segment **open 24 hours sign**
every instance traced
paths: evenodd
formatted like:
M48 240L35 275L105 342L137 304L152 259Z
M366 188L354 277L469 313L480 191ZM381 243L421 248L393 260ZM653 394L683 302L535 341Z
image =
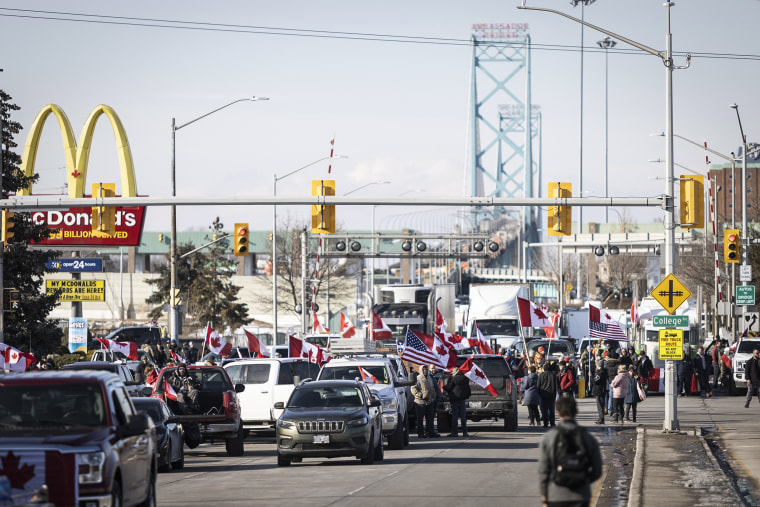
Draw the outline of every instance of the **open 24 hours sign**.
M53 295L56 291L60 291L57 301L64 302L91 301L105 301L105 280L75 280L69 279L67 280L46 280L46 291L47 295Z

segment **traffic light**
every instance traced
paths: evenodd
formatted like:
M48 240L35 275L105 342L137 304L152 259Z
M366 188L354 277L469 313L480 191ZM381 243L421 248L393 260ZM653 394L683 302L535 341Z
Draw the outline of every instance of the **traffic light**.
M548 234L554 236L569 236L571 233L572 206L558 206L549 206L548 211ZM572 183L549 183L548 194L549 198L567 198L572 196Z
M9 239L13 237L15 233L14 227L15 223L15 213L4 209L2 212L2 220L3 224L2 235L2 242L7 243Z
M8 288L3 290L3 311L9 312L13 312L18 311L21 299L20 296L20 291L12 288Z
M680 217L681 227L685 229L700 228L704 228L704 177L701 175L680 175Z
M234 231L234 243L233 247L235 256L249 256L249 228L248 223L236 223Z
M93 235L98 237L111 236L115 233L115 207L97 206L92 208L92 229ZM92 197L97 198L101 198L115 197L115 183L92 183Z
M741 242L740 229L724 229L724 262L729 263L740 263Z
M312 233L335 233L335 205L312 205ZM312 180L312 196L335 196L335 180Z

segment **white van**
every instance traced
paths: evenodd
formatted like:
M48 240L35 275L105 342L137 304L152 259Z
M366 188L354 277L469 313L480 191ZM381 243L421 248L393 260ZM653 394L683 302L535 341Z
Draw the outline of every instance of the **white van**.
M752 351L755 349L760 349L760 337L746 337L740 339L736 347L732 361L732 370L735 386L738 388L747 388L747 383L745 375L745 367L746 363L752 356Z
M238 396L243 427L245 431L269 430L274 429L276 421L283 411L274 409L274 404L278 402L286 402L297 383L308 378L316 379L319 373L320 367L316 364L301 358L251 358L237 360L223 366L234 384L243 384L247 387Z

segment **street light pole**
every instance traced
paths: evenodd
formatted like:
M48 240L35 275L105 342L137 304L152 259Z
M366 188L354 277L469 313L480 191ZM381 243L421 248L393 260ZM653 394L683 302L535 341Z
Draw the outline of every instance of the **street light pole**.
M605 197L609 197L608 174L608 49L616 47L616 41L611 39L610 37L606 37L602 40L597 42L598 45L605 50ZM609 224L609 207L605 207L605 222Z
M666 0L663 6L667 8L667 14L666 51L659 51L607 30L578 19L556 10L551 9L527 7L524 3L516 8L521 9L551 12L575 21L662 59L666 70L666 163L667 167L666 171L665 206L665 220L664 229L665 243L664 247L665 269L667 273L672 273L674 269L675 245L675 218L673 164L673 90L672 75L674 68L672 56L672 35L670 31L670 9L674 5L670 0ZM665 419L663 425L665 431L677 431L679 427L677 416L675 366L673 361L666 361L665 376ZM686 58L689 63L692 56L689 53Z
M730 105L731 108L735 109L742 139L742 168L741 172L742 184L742 218L741 241L741 266L747 265L747 247L748 243L747 238L747 177L746 173L747 155L747 145L746 136L743 130L738 105L735 103ZM743 281L741 285L747 285L747 281Z
M175 294L177 287L177 257L176 238L177 234L176 227L176 206L172 204L171 209L170 259L170 292L169 296L170 314L170 332L172 340L177 340L178 336L178 324L179 320ZM252 97L235 100L203 115L176 127L176 119L172 117L172 130L171 134L172 144L171 175L172 198L176 196L176 131L181 129L199 120L237 103L245 101L258 101L269 100L269 97L262 97L252 96Z
M277 346L277 323L278 322L277 309L277 234L276 230L277 224L276 204L273 204L272 250L272 298L273 296L272 307L273 346ZM281 180L326 160L334 159L347 158L347 156L334 155L321 158L288 173L280 177L273 173L273 197L276 197L277 185L277 181ZM307 312L304 307L301 312Z

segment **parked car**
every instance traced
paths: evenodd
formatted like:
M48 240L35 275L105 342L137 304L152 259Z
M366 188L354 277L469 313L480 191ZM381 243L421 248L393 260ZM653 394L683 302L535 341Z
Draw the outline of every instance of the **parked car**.
M273 407L278 402L286 402L296 385L307 378L316 379L319 374L320 366L301 358L277 358L273 359L263 358L257 359L249 358L247 359L238 359L223 365L234 384L242 384L246 386L245 391L239 394L240 409L243 427L246 431L267 430L273 429L282 411Z
M153 367L157 367L151 356L141 349L137 351L138 355L138 360L131 360L120 351L107 349L100 349L93 352L90 360L95 361L118 362L124 364L134 373L137 367L142 362L143 356Z
M182 400L183 392L166 390L165 385L173 386L178 367L169 367L162 369L153 387L145 387L143 392L149 392L151 397L163 399L174 414L179 416L187 434L192 430L187 426L197 424L202 441L225 440L226 450L229 456L243 456L245 435L242 427L238 394L246 389L244 384L233 384L224 368L220 366L190 365L186 368L194 389L198 389L197 408L191 409Z
M381 424L381 402L373 396L363 381L328 381L318 382L306 381L299 384L293 391L287 403L277 402L276 407L285 410L277 422L277 466L287 466L294 462L299 462L305 457L356 457L364 464L371 464L384 458L384 454Z
M119 328L105 336L105 339L108 339L120 342L124 342L126 341L135 343L139 346L146 344L161 344L161 331L159 327L155 326L134 326L130 327Z
M156 429L158 460L158 472L165 472L175 469L182 469L184 465L184 431L178 416L172 414L165 402L160 399L146 397L132 400L136 410L147 413L152 419Z
M61 370L93 370L110 372L118 376L122 381L126 387L127 391L131 397L139 397L143 396L142 391L142 385L135 380L132 370L123 364L104 361L80 361L61 366Z
M156 505L156 484L157 462L155 427L150 417L136 411L123 383L119 377L104 371L69 370L36 372L0 376L0 456L7 465L7 457L18 459L17 467L37 468L24 485L21 494L26 495L46 484L51 505L87 506L114 505Z

